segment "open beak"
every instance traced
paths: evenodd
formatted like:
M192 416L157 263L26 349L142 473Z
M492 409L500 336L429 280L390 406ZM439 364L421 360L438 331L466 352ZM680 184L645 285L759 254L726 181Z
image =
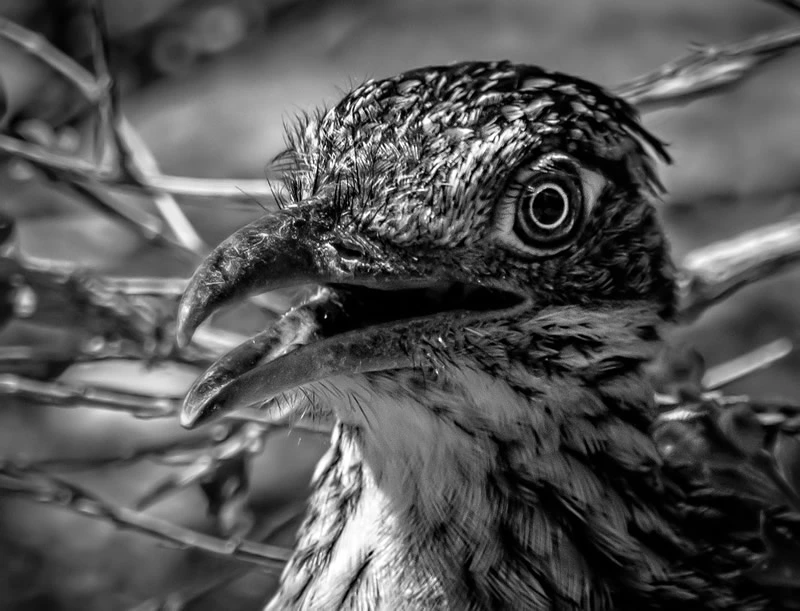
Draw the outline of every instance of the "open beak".
M259 219L234 233L210 254L191 278L178 309L177 336L179 345L187 345L197 327L217 309L257 293L308 283L328 286L313 299L283 316L275 325L247 341L216 361L193 385L185 397L180 424L189 428L239 408L264 403L284 392L333 376L414 367L412 353L425 336L446 334L446 327L519 304L519 296L485 287L482 283L467 285L445 275L440 266L425 268L412 258L361 241L355 250L350 240L346 245L332 215L327 215L324 203L313 202L282 210Z

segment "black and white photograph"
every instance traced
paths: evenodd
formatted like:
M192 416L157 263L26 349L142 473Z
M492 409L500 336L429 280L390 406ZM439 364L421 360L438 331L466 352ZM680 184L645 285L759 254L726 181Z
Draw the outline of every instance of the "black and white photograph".
M0 611L800 611L800 0L0 0Z

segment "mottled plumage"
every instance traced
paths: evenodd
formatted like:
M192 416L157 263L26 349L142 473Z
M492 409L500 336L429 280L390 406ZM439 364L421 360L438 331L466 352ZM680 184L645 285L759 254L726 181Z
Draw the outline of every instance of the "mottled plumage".
M659 328L674 315L673 269L652 202L659 188L649 150L667 158L660 143L642 128L630 107L591 83L531 66L473 62L418 70L358 87L330 110L300 121L281 160L292 197L283 210L238 232L214 252L194 278L182 305L180 325L185 338L213 308L249 292L312 281L330 285L325 294L299 309L208 372L188 395L185 419L187 425L259 398L321 414L334 414L337 420L331 448L317 469L307 517L271 609L581 609L763 609L766 603L743 575L758 553L757 510L742 499L703 489L663 463L649 433L655 414L653 391L641 369L659 347ZM314 333L293 341L297 320L313 321Z

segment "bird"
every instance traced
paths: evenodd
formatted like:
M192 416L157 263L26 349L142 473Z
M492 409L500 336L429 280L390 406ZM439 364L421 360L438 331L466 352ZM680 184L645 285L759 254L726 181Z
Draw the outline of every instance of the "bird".
M764 549L757 529L764 512L751 499L718 489L662 459L651 432L658 411L646 372L676 314L675 268L656 208L664 193L657 165L671 161L664 143L644 128L634 107L590 81L528 64L470 61L417 69L356 86L332 107L303 115L287 131L287 148L277 159L288 193L278 208L237 231L213 250L192 276L177 311L177 338L182 346L214 311L260 292L313 283L319 290L268 328L229 353L200 376L186 395L180 421L191 428L244 406L258 406L274 419L331 418L335 422L330 447L315 471L307 512L278 591L266 609L472 610L773 609L777 603L748 574Z

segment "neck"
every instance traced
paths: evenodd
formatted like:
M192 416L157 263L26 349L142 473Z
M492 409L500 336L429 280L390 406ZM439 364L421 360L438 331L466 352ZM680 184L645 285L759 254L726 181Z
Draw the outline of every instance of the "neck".
M529 345L521 352L491 350L493 363L469 362L423 381L418 371L330 381L347 400L331 449L317 470L315 491L296 555L285 574L279 604L309 608L347 607L348 596L373 601L366 608L530 608L607 609L621 603L615 592L640 590L643 584L659 581L667 570L662 555L674 546L671 529L658 508L659 457L647 432L653 412L653 394L640 369L656 350L656 315L633 305L627 311L591 312L576 307L545 310L517 330Z

